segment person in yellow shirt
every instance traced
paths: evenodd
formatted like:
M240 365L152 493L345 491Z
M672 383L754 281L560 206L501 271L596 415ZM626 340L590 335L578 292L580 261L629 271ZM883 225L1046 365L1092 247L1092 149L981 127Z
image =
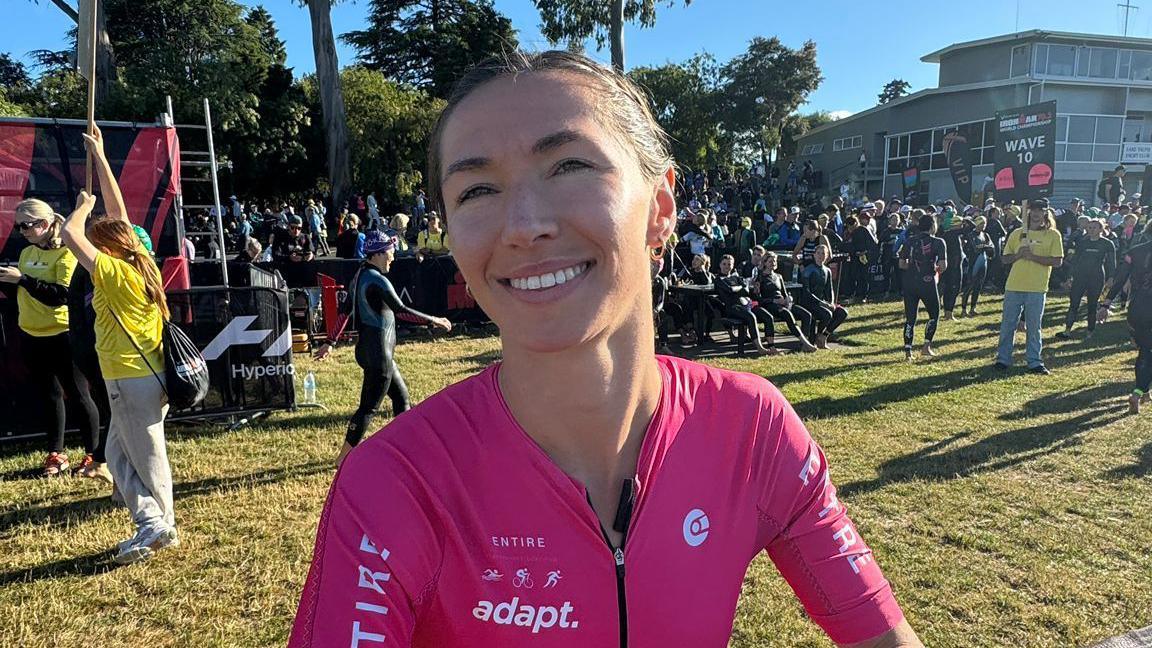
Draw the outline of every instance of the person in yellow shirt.
M443 255L450 252L448 244L447 234L442 228L439 216L436 212L429 212L427 219L428 223L428 229L418 233L416 247L418 260L422 261L424 257L431 257Z
M1002 262L1011 266L1005 289L998 351L995 367L1004 371L1012 366L1014 333L1022 315L1026 330L1026 352L1028 372L1047 376L1050 372L1043 363L1041 325L1049 282L1052 270L1062 265L1064 255L1061 236L1055 225L1054 217L1046 198L1029 203L1027 223L1009 235L1003 249Z
M45 411L48 428L49 446L42 473L49 477L63 474L71 467L64 448L66 410L64 397L80 406L83 416L79 426L83 434L86 456L76 470L83 476L95 476L93 454L99 439L99 414L86 380L74 365L68 338L69 322L67 304L68 289L77 261L61 240L62 217L46 203L37 199L29 199L17 204L15 211L15 227L30 244L21 251L17 266L0 268L0 282L16 286L20 346L28 374L28 385L35 396L44 400L34 404Z
M158 550L178 544L172 494L172 477L164 440L164 421L168 408L164 383L163 328L169 314L159 269L135 233L112 171L104 154L102 137L97 130L94 136L85 135L86 145L94 160L108 216L87 223L96 199L83 191L78 198L76 208L64 224L63 239L80 264L92 274L97 356L107 386L111 414L106 453L113 477L136 526L136 535L116 545L115 562L126 565L152 557Z

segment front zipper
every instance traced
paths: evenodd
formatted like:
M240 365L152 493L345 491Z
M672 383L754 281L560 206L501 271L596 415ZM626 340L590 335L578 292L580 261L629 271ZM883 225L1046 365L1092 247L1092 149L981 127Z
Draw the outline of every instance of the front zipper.
M625 585L625 558L624 551L634 503L636 484L634 480L627 480L621 494L621 502L618 508L614 527L623 534L621 544L618 548L613 545L606 531L600 523L594 507L586 489L586 498L597 519L597 525L606 544L612 553L615 566L620 636L619 644L620 648L627 648L627 605Z
M614 547L602 526L601 529L602 535L609 549L613 551L613 555L615 566L620 636L620 648L627 648L627 606L625 586L625 570L624 543L623 539L620 547Z

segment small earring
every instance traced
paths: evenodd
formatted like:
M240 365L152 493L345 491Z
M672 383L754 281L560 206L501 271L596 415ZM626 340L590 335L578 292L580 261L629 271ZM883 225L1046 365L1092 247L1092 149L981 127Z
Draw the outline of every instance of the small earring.
M665 246L662 244L658 246L648 248L650 257L652 261L658 261L664 256L665 252Z

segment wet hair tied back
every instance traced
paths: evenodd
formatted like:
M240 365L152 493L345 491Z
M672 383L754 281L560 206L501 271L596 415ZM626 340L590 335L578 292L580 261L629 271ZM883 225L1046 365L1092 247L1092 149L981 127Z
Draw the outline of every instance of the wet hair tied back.
M526 73L563 73L577 75L588 81L599 98L595 103L598 116L604 126L614 131L623 145L630 149L646 177L657 178L675 164L670 152L668 136L653 117L650 96L626 76L583 55L560 50L530 53L517 50L487 59L473 67L458 81L432 132L428 148L428 183L434 205L446 216L445 202L441 188L441 141L446 124L459 104L475 91L487 83L508 76L515 76Z

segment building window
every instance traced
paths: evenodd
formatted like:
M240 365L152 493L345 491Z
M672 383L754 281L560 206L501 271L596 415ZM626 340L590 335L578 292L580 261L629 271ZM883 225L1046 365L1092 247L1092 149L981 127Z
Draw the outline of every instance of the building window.
M1131 64L1130 79L1138 81L1152 81L1152 52L1142 51L1133 51L1131 57Z
M1011 54L1010 75L1012 77L1027 76L1029 69L1029 62L1031 58L1031 49L1029 44L1014 46L1012 50Z
M1089 68L1089 72L1088 76L1092 78L1116 78L1117 74L1117 67L1119 50L1107 48L1091 48Z
M809 156L818 154L822 153L824 144L822 142L818 144L809 144L804 146L801 152L801 156Z
M1124 118L1120 117L1102 116L1069 115L1057 117L1056 156L1057 161L1082 162L1117 162L1120 156L1121 142L1125 132Z
M836 139L833 142L833 151L836 152L858 148L862 148L862 136L858 136Z
M995 120L983 120L930 130L921 131L888 137L887 152L888 173L898 173L909 167L915 166L922 170L932 170L947 169L947 158L944 148L944 139L949 132L958 131L967 139L972 153L971 160L974 165L991 164L994 156Z
M1076 57L1076 47L1069 45L1045 44L1037 44L1036 49L1036 55L1034 65L1034 73L1041 75L1069 77L1074 76Z

